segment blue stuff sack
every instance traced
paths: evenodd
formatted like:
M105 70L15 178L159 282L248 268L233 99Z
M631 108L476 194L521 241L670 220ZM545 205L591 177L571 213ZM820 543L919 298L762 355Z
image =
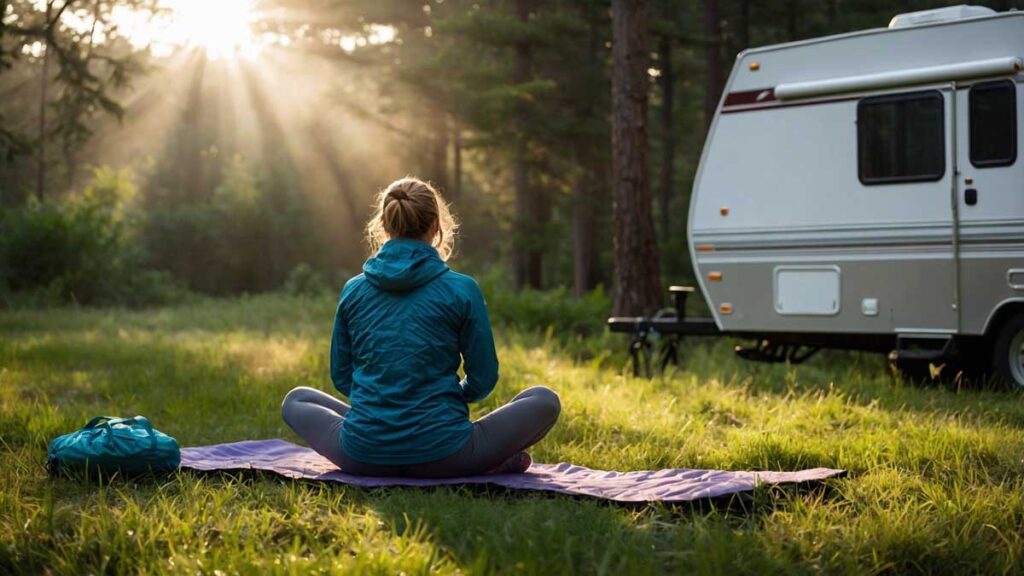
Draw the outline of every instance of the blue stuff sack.
M55 438L49 445L47 466L52 472L95 473L102 475L122 474L127 475L176 471L180 463L180 447L175 439L154 429L147 418L140 416L129 418L114 418L106 416L95 417L81 430Z

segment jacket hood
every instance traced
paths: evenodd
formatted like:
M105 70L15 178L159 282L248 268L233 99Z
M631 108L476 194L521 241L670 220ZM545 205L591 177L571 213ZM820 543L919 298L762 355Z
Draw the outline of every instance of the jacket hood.
M436 249L429 244L418 240L396 238L386 242L375 255L367 260L363 266L364 276L370 284L382 290L393 292L404 292L414 289L427 283L449 270L448 266L441 260Z

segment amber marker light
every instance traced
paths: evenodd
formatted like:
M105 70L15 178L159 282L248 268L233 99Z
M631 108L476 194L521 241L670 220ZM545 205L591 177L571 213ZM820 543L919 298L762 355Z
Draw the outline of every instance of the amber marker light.
M697 251L707 253L716 251L715 250L714 246L710 244L702 244L697 246Z
M758 71L760 68L760 63L756 61L754 61L749 64L749 70L752 71Z
M721 281L722 279L722 274L723 273L715 271L717 272L712 272L708 273L708 279L712 281Z
M720 208L720 212L721 216L728 216L729 214L729 208L725 207L721 207L723 208Z
M719 306L720 313L725 314L732 314L733 310L733 308L731 304L727 303L724 303Z

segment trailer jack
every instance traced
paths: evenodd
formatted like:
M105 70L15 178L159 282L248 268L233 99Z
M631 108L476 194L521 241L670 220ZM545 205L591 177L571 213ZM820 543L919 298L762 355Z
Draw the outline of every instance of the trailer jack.
M695 290L690 287L672 286L669 290L674 302L674 307L662 310L650 317L613 317L608 319L608 326L612 332L630 334L629 351L633 375L651 378L654 374L651 365L653 356L657 353L660 371L664 371L670 363L679 365L679 346L684 336L699 337L719 336L721 333L711 317L687 317L685 313L686 297Z
M736 346L735 351L738 356L746 360L758 362L800 364L814 356L822 348L795 344L780 344L774 343L769 340L759 340L755 346L751 347Z
M650 379L653 375L651 364L651 360L656 348L660 371L664 372L670 363L679 365L678 347L682 337L678 334L661 334L654 328L638 326L632 333L629 347L632 372L635 377L644 376Z

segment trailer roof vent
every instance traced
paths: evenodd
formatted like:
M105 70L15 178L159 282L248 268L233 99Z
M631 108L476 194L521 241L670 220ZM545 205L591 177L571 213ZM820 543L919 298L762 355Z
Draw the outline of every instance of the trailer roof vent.
M989 8L980 6L959 5L950 7L900 14L894 17L887 27L891 29L908 27L977 17L995 15L995 11Z

